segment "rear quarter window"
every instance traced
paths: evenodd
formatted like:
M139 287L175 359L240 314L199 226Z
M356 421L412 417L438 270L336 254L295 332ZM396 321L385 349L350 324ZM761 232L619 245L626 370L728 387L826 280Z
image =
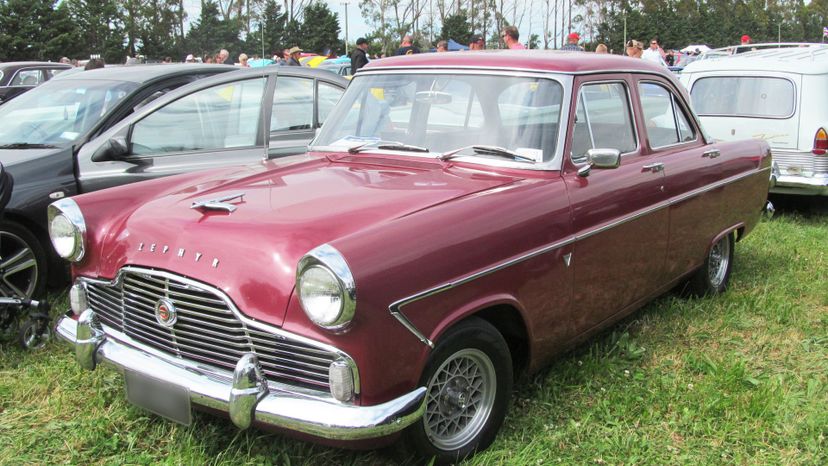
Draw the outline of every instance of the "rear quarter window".
M795 90L792 82L784 78L768 77L749 77L718 76L703 78L696 81L691 90L691 97L694 109L698 115L736 116L770 118L787 118L793 115L795 104Z

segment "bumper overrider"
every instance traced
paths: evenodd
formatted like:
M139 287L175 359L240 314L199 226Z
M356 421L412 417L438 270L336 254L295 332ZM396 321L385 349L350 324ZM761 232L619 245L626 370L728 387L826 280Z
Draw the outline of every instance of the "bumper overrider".
M249 427L253 422L333 440L348 441L383 437L398 432L419 419L425 411L425 387L421 387L385 403L372 406L359 406L344 404L333 399L320 398L270 385L264 377L256 355L248 352L241 357L232 373L175 358L166 358L129 342L119 340L105 333L96 315L91 309L86 309L77 320L67 316L60 319L56 327L56 334L74 346L76 358L81 367L92 371L100 364L110 365L123 373L130 372L185 389L191 403L227 413L234 424L241 429Z

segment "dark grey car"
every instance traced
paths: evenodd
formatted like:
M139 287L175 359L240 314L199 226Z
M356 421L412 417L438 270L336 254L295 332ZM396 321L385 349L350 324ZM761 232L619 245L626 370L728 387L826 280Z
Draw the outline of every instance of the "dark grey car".
M17 96L28 91L52 78L57 74L72 68L69 64L46 62L7 62L5 63L0 63L0 104L7 102Z
M59 76L0 106L0 161L14 180L13 191L0 225L0 295L32 296L43 290L49 269L62 270L63 266L52 253L46 229L46 206L55 200L82 192L89 188L79 185L79 153L89 142L138 109L171 90L208 76L235 71L235 67L220 65L148 65L82 71Z

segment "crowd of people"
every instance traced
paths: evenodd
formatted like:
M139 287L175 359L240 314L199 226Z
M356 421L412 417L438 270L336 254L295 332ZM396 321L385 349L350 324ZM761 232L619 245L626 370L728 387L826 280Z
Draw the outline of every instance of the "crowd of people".
M679 51L673 50L665 51L661 46L658 37L653 37L649 43L649 47L645 48L642 42L634 39L628 40L625 44L625 54L630 57L643 59L665 66L672 66L678 62ZM249 68L251 60L256 62L263 58L256 54L249 56L243 52L234 60L227 49L222 49L216 53L199 56L190 53L184 58L185 63L225 64ZM269 64L288 66L302 66L300 59L305 52L299 45L273 53L272 57L266 59ZM369 41L361 36L356 42L356 46L350 55L352 74L367 64L369 60ZM519 41L519 30L514 26L505 26L499 36L505 48L516 50L526 49L525 45ZM421 53L420 48L416 46L412 35L404 35L394 55L408 55ZM565 44L561 46L560 51L585 52L585 48L581 44L581 36L576 32L572 32L567 35ZM104 67L104 60L97 55L82 63L65 57L60 59L60 63L70 63L74 66L82 66L86 69L91 69ZM487 47L483 35L473 33L468 44L468 51L483 50ZM449 41L439 40L433 50L439 53L449 51ZM600 54L613 53L605 44L598 43L593 52ZM127 57L126 64L145 63L144 56ZM751 36L743 35L741 39L741 46L751 44ZM690 51L686 54L691 57L702 52L698 51ZM172 57L165 57L162 63L172 63ZM328 51L323 51L323 55L331 57L336 56ZM370 58L385 58L384 53Z

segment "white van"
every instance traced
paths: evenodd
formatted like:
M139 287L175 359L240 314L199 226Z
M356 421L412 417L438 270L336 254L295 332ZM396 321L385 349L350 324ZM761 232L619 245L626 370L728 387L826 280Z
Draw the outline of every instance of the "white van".
M812 44L804 47L761 50L724 57L697 61L685 67L679 78L690 93L693 107L709 136L721 140L737 140L751 137L766 139L770 145L775 165L771 191L777 193L828 196L828 45Z

